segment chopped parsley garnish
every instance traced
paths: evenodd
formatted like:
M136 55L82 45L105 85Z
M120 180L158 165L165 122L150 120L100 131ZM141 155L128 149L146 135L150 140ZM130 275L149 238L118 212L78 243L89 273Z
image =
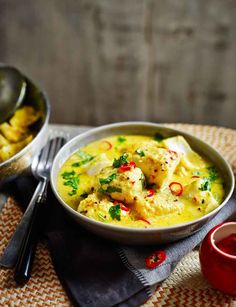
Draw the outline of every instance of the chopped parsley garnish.
M137 153L140 157L144 157L145 155L144 151L140 149L138 149L134 152Z
M216 168L217 167L212 166L207 168L209 173L209 180L212 182L216 180L217 178L218 180L218 172Z
M156 133L154 136L154 140L158 142L161 142L164 138L160 133Z
M117 139L118 143L122 144L122 143L126 142L126 138L122 136L118 136Z
M64 178L64 185L72 188L71 192L70 192L67 194L71 196L75 195L78 189L79 179L79 175L74 172L76 171L72 171L70 172L64 172L62 175L63 180Z
M83 160L77 161L79 162L74 162L72 165L72 167L79 167L91 161L94 157L89 154L86 153L81 151L78 151L78 153L79 157Z
M112 186L108 186L108 188L106 190L104 189L100 186L98 190L98 192L103 193L108 193L108 194L112 193L117 192L121 193L123 191L121 190L123 189Z
M117 174L115 173L111 175L106 178L99 178L99 181L101 185L104 184L108 184L112 181L117 177Z
M119 204L118 204L116 205L115 205L111 207L110 206L109 213L110 215L113 220L115 219L116 220L120 221L121 219L121 209Z
M88 197L88 193L85 192L81 194L80 197L84 199Z
M106 193L106 189L105 191L101 186L98 188L98 192L103 194Z
M204 191L211 191L211 186L212 182L214 182L217 178L218 180L218 173L217 169L213 166L206 168L208 169L209 177L204 178L204 181L199 189L199 190Z
M143 190L146 186L146 182L145 177L143 173L141 173L141 176L140 178L142 185Z
M211 183L209 179L208 178L204 178L204 181L199 189L199 190L204 191L211 191Z
M104 216L100 213L98 213L98 217L103 221L105 222L106 220L105 216Z
M75 175L76 174L75 171L71 171L71 172L66 171L61 175L62 177L62 178L66 180L69 179L73 178Z
M115 158L113 162L113 167L118 168L123 164L128 163L127 157L128 159L128 155L129 154L125 153L117 159Z
M107 193L119 192L120 193L123 191L121 190L123 189L112 186L109 186L106 190Z

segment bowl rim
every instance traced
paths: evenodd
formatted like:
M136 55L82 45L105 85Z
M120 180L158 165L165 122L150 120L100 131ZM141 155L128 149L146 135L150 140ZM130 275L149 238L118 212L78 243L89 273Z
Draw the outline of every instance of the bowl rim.
M222 256L223 256L228 259L236 261L236 255L233 255L225 252L220 249L217 245L214 239L215 234L223 228L227 227L228 226L233 226L236 230L236 222L232 221L228 222L225 222L221 224L216 227L215 227L214 231L210 234L210 240L212 247L216 252Z
M34 82L26 76L21 72L20 72L24 77L25 78L31 82L34 86L38 88L40 93L43 97L46 109L44 122L43 123L40 129L31 142L29 143L18 152L10 158L0 163L0 169L9 165L16 160L25 154L32 145L36 142L37 142L38 136L41 135L46 128L48 124L50 116L51 109L50 107L49 98L45 90L40 87ZM9 65L1 64L0 62L0 67L12 67L18 70L20 70L19 69Z
M100 226L105 229L110 230L122 232L143 233L147 233L151 234L164 231L172 231L189 226L200 223L205 220L217 214L229 200L234 190L235 180L233 172L231 167L227 160L213 147L201 139L190 134L176 129L167 127L163 124L159 124L151 122L139 121L128 121L126 122L120 122L108 124L93 128L74 137L61 148L54 159L53 164L51 170L50 179L50 183L55 196L56 196L61 205L70 213L75 216L87 223ZM132 227L122 226L111 224L101 222L85 216L69 206L62 198L59 194L57 190L56 183L53 179L53 176L57 162L60 157L62 151L63 151L73 143L77 141L81 138L84 139L97 132L101 132L110 128L117 128L125 126L138 126L136 125L147 126L157 128L163 128L168 130L177 134L183 135L193 139L197 142L202 143L208 147L217 154L224 163L226 167L231 178L231 186L228 193L222 203L212 211L205 215L201 217L188 222L186 222L170 226L159 227L143 228ZM74 153L70 153L70 157L71 155Z

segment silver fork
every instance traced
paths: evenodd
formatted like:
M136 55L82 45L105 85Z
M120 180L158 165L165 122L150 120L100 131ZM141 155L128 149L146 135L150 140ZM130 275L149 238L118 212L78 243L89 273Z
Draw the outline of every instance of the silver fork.
M47 188L49 180L51 168L55 155L65 142L63 138L56 138L49 141L47 145L43 148L39 156L34 159L31 167L33 175L39 180L40 187L39 192L36 199L27 231L27 232L23 240L19 251L19 255L17 260L14 277L15 281L19 284L25 284L29 280L33 262L36 247L37 243L38 231L38 226L40 214L40 209L44 204L46 200L47 192Z
M7 267L14 267L16 264L15 279L18 283L25 283L29 279L33 260L34 252L36 247L38 223L37 224L37 219L40 209L45 202L47 193L47 188L49 180L50 172L54 157L59 150L65 143L65 139L60 137L59 138L55 138L49 141L45 147L43 148L38 156L34 158L31 167L32 173L39 182L34 194L12 238L8 244L0 261L0 265Z

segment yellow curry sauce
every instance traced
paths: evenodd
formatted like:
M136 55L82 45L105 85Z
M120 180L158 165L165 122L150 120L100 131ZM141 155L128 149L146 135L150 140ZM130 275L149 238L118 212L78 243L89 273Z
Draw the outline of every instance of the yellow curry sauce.
M66 161L59 172L58 181L58 191L65 202L74 209L83 214L98 221L122 226L147 228L169 226L193 220L210 212L220 204L224 196L223 182L219 172L213 164L192 150L182 135L165 139L157 133L154 137L134 135L114 136L99 140L81 148Z

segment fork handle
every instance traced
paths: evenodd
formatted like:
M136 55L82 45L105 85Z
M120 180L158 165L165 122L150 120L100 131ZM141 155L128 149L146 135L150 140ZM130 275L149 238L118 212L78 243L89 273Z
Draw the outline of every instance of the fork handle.
M38 197L39 192L42 191L42 186L43 182L41 180L38 184L36 189L24 214L20 222L17 226L16 230L13 235L8 244L3 254L0 258L0 265L7 268L11 268L15 267L18 257L22 244L22 242L24 239L28 230L29 224L30 223L33 210L36 201Z
M16 266L14 275L14 279L17 283L21 285L25 284L29 280L32 268L38 236L38 231L40 218L40 214L42 210L43 205L46 200L46 192L48 181L44 181L41 192L38 196L34 206L30 222L29 227L21 246Z

